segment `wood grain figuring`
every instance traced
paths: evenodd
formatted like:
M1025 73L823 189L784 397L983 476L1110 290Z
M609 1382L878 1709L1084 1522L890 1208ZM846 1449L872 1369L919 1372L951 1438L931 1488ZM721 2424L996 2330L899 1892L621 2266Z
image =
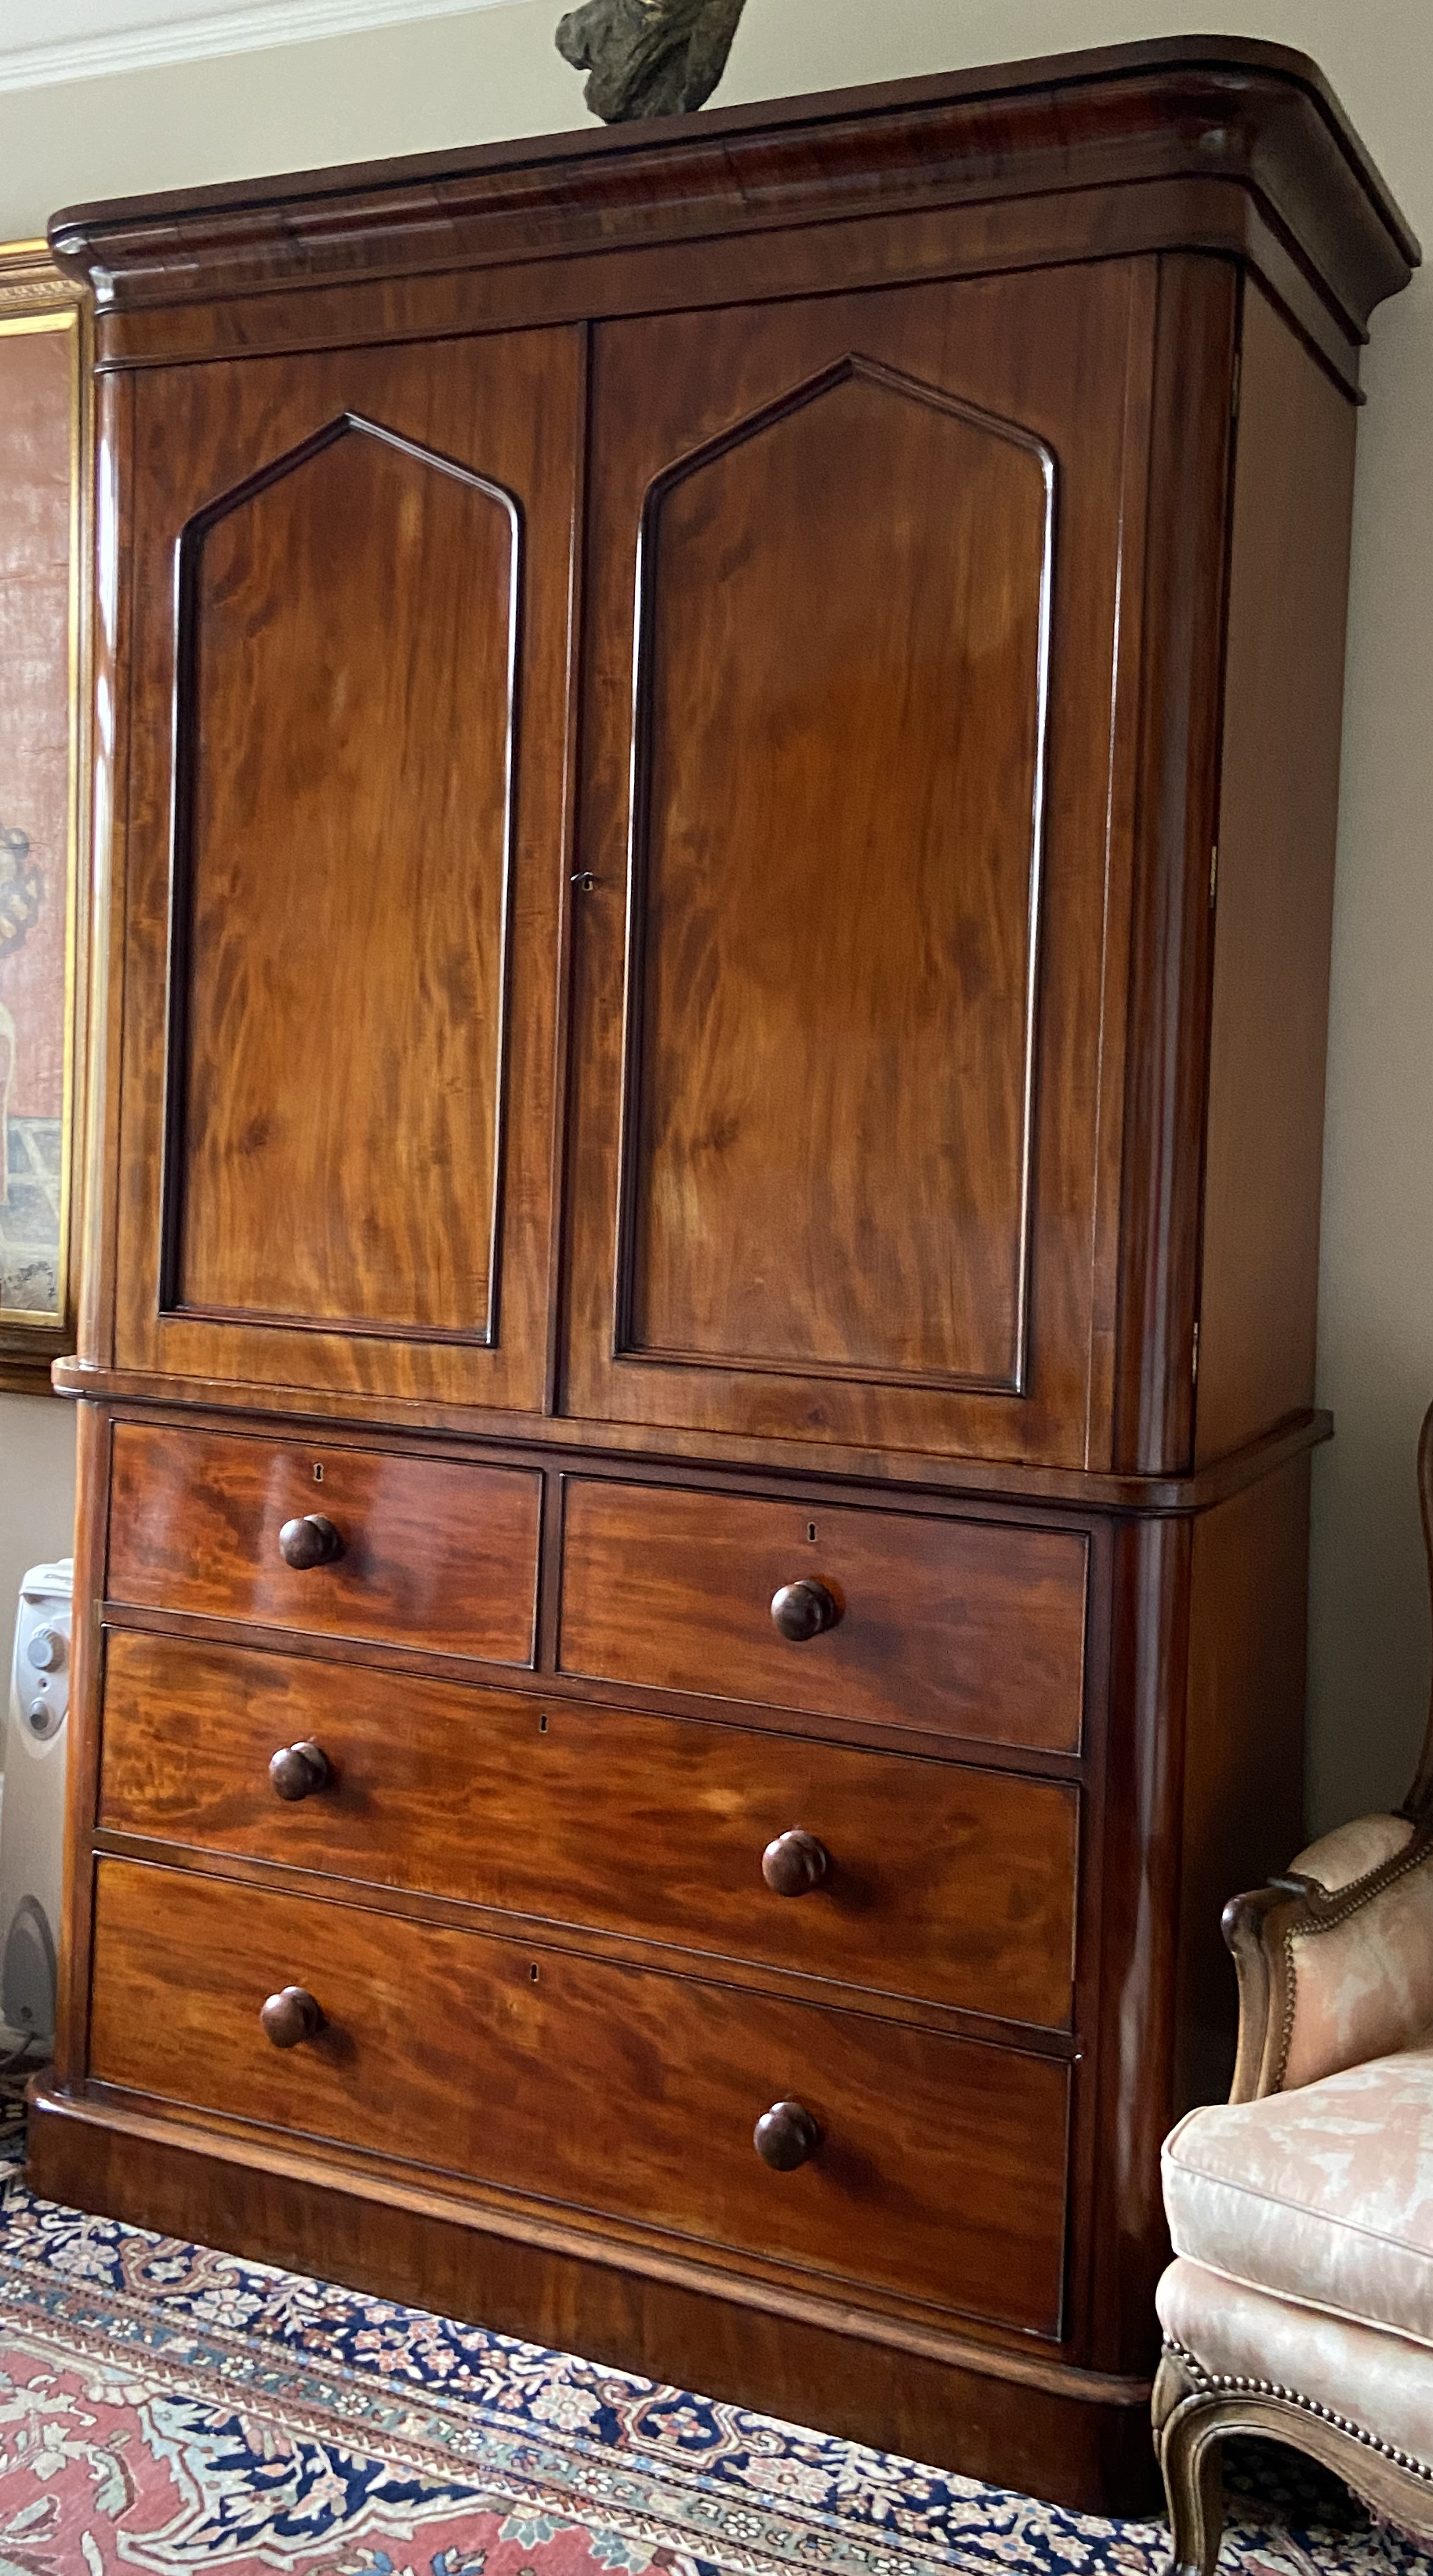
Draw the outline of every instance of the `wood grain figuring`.
M497 1662L528 1664L533 1654L540 1488L536 1473L458 1465L364 1450L289 1446L222 1433L170 1433L140 1422L124 1422L114 1432L108 1588L116 1600L334 1635L398 1642ZM343 1539L340 1559L295 1571L278 1545L281 1526L319 1501Z
M596 880L578 915L566 1410L582 1417L1069 1463L1087 1457L1103 946L1128 892L1107 851L1119 577L1128 377L1149 365L1138 272L1114 261L1074 271L605 326L596 334L594 440L583 855ZM1041 719L1051 746L1034 990L1030 991ZM1053 560L1047 711L1041 692L1042 574ZM1059 525L1050 559L1045 457L1059 457ZM633 650L646 633L644 672L633 739ZM1023 1369L1021 1319L1027 1260L1033 1329Z
M136 734L126 824L125 1145L116 1254L116 1350L125 1360L238 1379L540 1407L547 1368L557 925L563 900L563 780L573 523L582 397L580 334L561 332L451 343L440 352L346 353L312 368L200 368L146 387L137 407L133 478L121 505L132 553L134 686L179 716ZM173 561L184 540L177 639Z
M480 1420L483 1459L509 1444L526 1464L536 1451L550 1465L573 1467L599 1455L616 1468L650 1470L654 1441L640 1426L605 1424L599 1439L568 1419L483 1410L480 1417L461 1407L413 1403L396 1410L381 1399L320 1389L246 1388L243 1416L253 1430L280 1420L286 1430L321 1419L328 1434L361 1444L377 1433L418 1450L470 1440ZM965 1500L997 1509L1009 1505L1045 1511L1183 1513L1206 1509L1333 1436L1333 1416L1317 1408L1282 1424L1269 1435L1194 1472L1148 1477L995 1460L961 1459L958 1490ZM676 1482L707 1475L767 1493L775 1476L784 1487L813 1476L842 1478L858 1496L876 1490L913 1507L942 1508L953 1490L948 1468L915 1451L842 1449L819 1441L782 1441L778 1450L759 1438L670 1430L660 1441L664 1466ZM186 1430L230 1415L233 1391L223 1380L112 1370L72 1357L55 1367L56 1391L74 1400L102 1403Z
M1344 390L1357 398L1361 344L1335 314L1259 201L1249 198L1237 179L1204 171L1159 177L1151 187L1059 188L1036 195L953 204L939 184L910 207L843 220L840 265L846 287L880 289L921 280L972 279L1122 258L1149 260L1197 235L1207 252L1255 270ZM818 295L831 289L831 244L823 224L809 221L788 231L755 229L596 251L586 258L490 267L483 278L485 324L496 330L549 329L661 313L704 311ZM239 355L249 360L465 336L474 327L469 271L450 269L327 287L320 296L291 285L196 315L178 302L153 311L102 314L96 324L97 367L102 375Z
M1235 1447L1313 1400L1325 1059L1356 417L1255 284L1244 292L1240 413L1234 483L1215 926L1195 1461Z
M761 2303L732 2299L730 2279L639 2249L616 2251L551 2223L518 2227L430 2185L381 2170L342 2174L296 2140L221 2137L178 2115L146 2115L101 2099L77 2100L38 2082L31 2087L28 2178L40 2195L216 2246L243 2234L256 2258L588 2357L675 2384L768 2412L778 2403L847 2437L989 2480L997 2477L1081 2509L1147 2514L1156 2507L1149 2425L1150 2380L1087 2372L1034 2344L974 2328L930 2329L796 2292L766 2289Z
M614 1932L1055 2028L1068 2025L1072 1992L1077 1793L1063 1785L670 1719L469 1690L417 1679L121 1631L107 1640L101 1828ZM766 1846L795 1828L820 1837L829 1865L807 1900L783 1903L761 1876ZM283 1805L269 1783L270 1757L306 1736L317 1740L333 1776L299 1803Z
M165 1303L317 1323L491 1338L498 1289L492 1266L499 1160L510 811L521 572L517 505L511 495L378 424L348 415L197 513L180 538L176 730L179 1023L170 1137L173 1240ZM421 1188L395 1190L396 1166L422 1175Z
M572 1956L120 1862L98 1864L92 2075L98 2080L346 2146L406 2157L561 2206L732 2249L835 2283L856 2283L1051 2336L1058 2326L1064 2226L1067 2069L1043 2060L690 1981L597 1965ZM754 2119L785 2095L799 2096L823 2129L823 2148L798 2178L768 2173L751 2145ZM314 1995L326 2019L318 2038L295 2049L274 2050L257 2018L266 1996L295 1983Z
M1077 1750L1081 1734L1087 1543L1079 1533L774 1503L573 1478L567 1488L559 1670L587 1675L1055 1751ZM798 1644L779 1634L770 1615L774 1593L803 1574L826 1583L842 1606L832 1629Z
M540 276L580 266L587 298L598 253L616 243L629 262L647 245L690 244L698 275L733 241L752 243L769 269L787 238L812 235L823 269L847 252L852 217L936 206L949 233L970 214L964 257L992 215L1046 196L1058 207L1042 256L1066 257L1092 211L1088 251L1155 250L1191 239L1232 259L1261 261L1309 334L1353 382L1370 307L1405 284L1419 247L1323 76L1302 54L1241 38L1185 36L714 113L612 138L585 132L440 155L68 211L51 226L54 252L97 290L107 350L131 356L302 337L339 282L477 268L503 282L505 263ZM368 288L366 322L386 299Z
M64 1390L86 1398L62 2031L33 2170L58 2195L1099 2511L1143 2501L1165 2132L1219 2059L1224 1882L1292 1849L1307 1515L1318 1106L1351 411L1369 310L1406 281L1418 247L1317 72L1279 49L1208 37L97 210L60 226L65 259L95 279L101 397L92 1285Z
M1055 466L1040 442L891 369L849 359L663 476L645 509L637 719L643 739L635 818L634 1016L626 1156L632 1234L618 1347L721 1363L1017 1385L1022 1375L1033 1002Z

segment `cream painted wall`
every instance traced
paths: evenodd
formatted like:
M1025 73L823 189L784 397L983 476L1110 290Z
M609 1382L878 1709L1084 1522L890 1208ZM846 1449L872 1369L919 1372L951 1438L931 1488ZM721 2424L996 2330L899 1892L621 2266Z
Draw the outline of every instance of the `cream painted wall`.
M11 1639L19 1582L29 1567L71 1554L74 1507L73 1407L48 1397L0 1397L0 1709L8 1688Z
M1429 1666L1425 1589L1411 1468L1418 1421L1433 1390L1433 871L1427 860L1433 800L1433 492L1425 426L1433 414L1433 274L1375 318L1360 442L1337 899L1327 1130L1319 1395L1338 1415L1338 1438L1316 1465L1311 1678L1311 1808L1319 1825L1402 1795L1421 1739ZM582 122L579 85L551 48L560 0L513 0L457 18L0 97L0 238L37 233L55 206L106 195L557 129ZM1433 254L1433 4L1422 0L1248 0L1223 8L1185 0L749 0L720 100L734 102L1199 27L1281 40L1319 59ZM22 1563L57 1546L68 1509L70 1430L67 1412L0 1398L0 1624Z

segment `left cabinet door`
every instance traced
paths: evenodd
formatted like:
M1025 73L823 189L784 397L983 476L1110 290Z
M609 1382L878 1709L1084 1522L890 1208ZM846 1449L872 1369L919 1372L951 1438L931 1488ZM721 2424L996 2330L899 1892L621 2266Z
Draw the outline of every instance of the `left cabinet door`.
M401 349L198 366L138 376L118 464L121 526L128 506L131 581L128 826L115 851L125 939L114 1356L119 1367L524 1411L542 1404L547 1341L555 1015L563 889L570 596L583 406L581 335L545 330Z

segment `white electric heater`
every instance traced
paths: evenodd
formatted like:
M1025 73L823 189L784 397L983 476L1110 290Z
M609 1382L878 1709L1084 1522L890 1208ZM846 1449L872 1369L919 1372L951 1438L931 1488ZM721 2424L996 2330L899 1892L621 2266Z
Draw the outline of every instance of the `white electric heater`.
M63 1822L70 1670L72 1560L32 1568L21 1584L4 1747L3 1801L0 1805L0 2018L15 2040L50 2041L54 2035L62 1872Z

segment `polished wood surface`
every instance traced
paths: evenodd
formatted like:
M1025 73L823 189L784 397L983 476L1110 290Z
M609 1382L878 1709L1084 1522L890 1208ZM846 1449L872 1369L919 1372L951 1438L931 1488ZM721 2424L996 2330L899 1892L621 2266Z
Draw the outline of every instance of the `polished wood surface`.
M1191 1472L1147 1475L1040 1466L1023 1461L962 1459L958 1492L974 1502L1119 1513L1181 1514L1208 1508L1264 1477L1287 1459L1333 1437L1333 1416L1316 1407L1278 1426L1277 1430ZM695 1471L718 1470L756 1486L827 1474L892 1492L901 1500L948 1496L953 1486L947 1463L914 1452L847 1448L792 1439L775 1452L764 1439L675 1430L662 1434L662 1465L686 1482ZM399 1412L375 1397L322 1390L246 1388L244 1412L253 1429L281 1418L286 1428L322 1421L332 1433L359 1440L376 1429L408 1439L430 1435L446 1444L471 1441L477 1425L471 1412L453 1406L405 1403ZM221 1380L112 1369L71 1357L54 1369L55 1390L75 1400L135 1410L183 1429L210 1418L231 1403L233 1390ZM491 1455L491 1444L521 1443L525 1452L568 1467L600 1457L616 1465L652 1465L653 1434L637 1425L604 1424L600 1441L574 1453L571 1444L583 1435L563 1417L532 1417L483 1409L478 1457Z
M1190 1637L1179 1898L1179 2045L1174 2074L1176 2112L1227 2096L1234 2068L1234 1980L1219 1926L1230 1892L1258 1885L1285 1866L1305 1836L1306 1576L1309 1540L1310 1476L1306 1461L1196 1521L1191 1548Z
M781 2173L795 2171L817 2154L822 2144L822 2134L818 2123L801 2103L783 2100L761 2115L754 2126L753 2141L758 2155L771 2170Z
M128 956L115 1348L121 1360L200 1373L538 1408L546 1377L557 926L564 898L562 769L583 354L576 333L451 342L442 352L349 353L305 370L203 367L140 387L124 513L133 562L132 686L175 713L134 740L124 838Z
M149 2114L98 2099L77 2102L36 2081L31 2088L28 2177L43 2196L212 2245L243 2236L256 2258L574 2352L660 2380L750 2405L753 2390L853 2439L986 2478L1006 2477L1026 2493L1053 2493L1075 2508L1151 2513L1158 2507L1149 2429L1150 2380L1079 2369L1021 2338L965 2326L934 2329L767 2285L752 2299L707 2266L633 2246L620 2252L548 2218L525 2223L457 2200L429 2179L387 2168L340 2171L297 2138L232 2136L174 2114Z
M1015 1387L1024 1373L1025 1240L1032 1122L1034 943L1042 847L1056 459L1037 436L904 371L860 357L839 359L667 468L646 494L637 636L637 760L625 1192L629 1239L619 1307L618 1349L756 1369Z
M960 1454L1084 1461L1108 1446L1109 1421L1092 1417L1091 1347L1103 1286L1091 1264L1100 1164L1100 1038L1106 945L1123 920L1129 882L1108 851L1111 757L1138 704L1116 650L1122 522L1136 507L1125 415L1153 325L1145 276L1113 260L1080 270L611 325L596 343L588 622L583 857L597 880L577 912L566 1411L584 1417ZM801 650L784 622L815 579L830 601L798 614ZM892 627L872 631L871 600L890 581ZM894 648L915 622L911 670Z
M97 289L103 360L301 346L365 325L418 333L462 326L464 272L479 268L492 321L520 312L652 308L655 278L674 302L719 304L744 291L800 292L788 263L795 249L808 291L825 283L836 257L856 261L859 219L877 217L912 258L900 221L915 208L937 211L949 274L953 233L970 268L1167 248L1188 240L1259 267L1342 378L1352 384L1370 307L1405 285L1419 246L1322 75L1305 55L1241 38L1184 36L708 114L608 136L583 133L69 211L51 226L53 250ZM747 252L745 289L731 276L731 251Z
M1110 1070L1123 1088L1122 1298L1112 1325L1114 1371L1111 1464L1149 1473L1192 1465L1201 1190L1200 1152L1207 1081L1211 865L1217 827L1218 747L1227 548L1226 515L1234 411L1239 285L1236 271L1208 258L1182 257L1163 261L1148 440L1148 531L1143 564L1143 705L1131 820L1134 874L1132 933L1124 1043Z
M566 1954L112 1860L98 1864L91 2068L98 2081L344 2145L407 2156L536 2198L905 2297L933 2310L974 2314L1048 2337L1058 2331L1063 2257L1068 2069L1048 2060L942 2038L848 2012L819 2011L709 1983L612 1968ZM800 2185L774 2180L752 2148L752 2126L787 2083L823 2132ZM312 2038L275 2049L258 2019L266 1993L299 1985L324 2020Z
M1068 1531L799 1506L571 1478L566 1491L559 1668L565 1672L753 1701L1028 1747L1074 1752L1079 1746L1083 1692L1087 1554L1084 1539ZM778 1632L768 1609L775 1593L802 1574L803 1562L842 1605L837 1624L800 1642Z
M333 1779L332 1766L322 1747L314 1738L275 1750L268 1763L268 1778L275 1795L286 1804L297 1803L330 1787Z
M1241 336L1241 404L1232 501L1228 651L1220 789L1195 1459L1223 1454L1313 1399L1325 1056L1356 418L1256 283L1245 287Z
M1160 2139L1226 2043L1203 1906L1232 1843L1278 1868L1295 1771L1307 1497L1318 1071L1352 407L1369 309L1404 282L1418 249L1318 75L1297 57L1219 37L756 108L629 136L578 136L84 214L59 236L100 290L95 1258L67 1390L86 1398L62 2032L35 2134L35 2177L61 2194L1088 2507L1135 2501L1154 2358ZM393 721L400 663L428 694Z
M265 421L246 477L203 504L180 535L176 708L176 869L183 896L177 959L180 1062L171 1069L167 1306L336 1327L493 1338L496 1232L519 608L525 575L515 494L426 445L348 412L282 452L283 426ZM208 391L217 426L234 392L223 382ZM421 1190L395 1187L406 1167L424 1174Z
M334 1562L344 1554L344 1538L325 1514L309 1513L286 1521L280 1528L278 1542L279 1552L286 1566L295 1571L305 1571L319 1565Z
M835 1626L842 1615L844 1605L826 1584L802 1578L779 1587L772 1597L771 1616L778 1633L790 1642L806 1642Z
M784 1831L768 1844L762 1856L762 1874L766 1885L779 1895L797 1897L808 1894L826 1879L831 1869L831 1856L819 1839L802 1827Z
M290 1985L266 1999L259 2012L260 2027L272 2046L288 2049L318 2038L324 2027L324 2015L315 1998L302 1987Z
M226 1433L191 1433L175 1438L140 1420L117 1425L109 1522L109 1588L117 1600L324 1634L398 1641L502 1663L528 1664L533 1652L540 1485L535 1474L313 1444L306 1448ZM319 1491L343 1545L339 1558L292 1567L280 1547L280 1531Z
M531 1699L134 1632L108 1636L99 1822L104 1831L443 1896L531 1918L560 1920L1052 2028L1067 2026L1071 2009L1078 1799L1069 1786L782 1737ZM769 1845L818 1838L828 1863L802 1904L783 1903L763 1865ZM281 1803L269 1785L273 1758L309 1754L299 1729L313 1735L331 1776L296 1803Z

